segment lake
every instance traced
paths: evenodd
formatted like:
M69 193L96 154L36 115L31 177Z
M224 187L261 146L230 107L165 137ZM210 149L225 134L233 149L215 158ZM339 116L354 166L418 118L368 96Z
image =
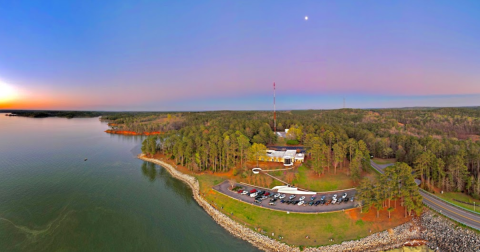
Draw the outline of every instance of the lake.
M234 237L214 222L193 199L191 190L179 180L172 178L166 170L159 166L146 163L134 157L140 153L141 136L111 135L103 132L109 127L97 118L80 119L7 117L0 113L0 251L259 251L245 241Z

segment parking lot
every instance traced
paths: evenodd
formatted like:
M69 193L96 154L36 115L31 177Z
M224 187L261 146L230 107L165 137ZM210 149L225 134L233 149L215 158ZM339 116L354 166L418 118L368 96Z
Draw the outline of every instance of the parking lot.
M264 191L270 193L265 199L255 202L255 198L247 194L246 195L229 189L231 187L227 180L224 182L212 188L217 191L244 202L261 206L267 208L284 211L295 212L313 213L320 212L327 212L336 211L353 208L356 204L356 200L352 201L352 197L355 197L356 189L344 190L336 192L320 193L313 195L315 198L313 202L321 201L322 196L325 196L325 204L309 205L312 195L303 195L297 194L292 201L300 201L301 196L305 196L304 203L303 205L282 203L280 198L276 200L273 205L269 204L275 197L271 196L276 194L276 192L256 187L248 186L242 184L238 184L237 187L241 187L245 191L249 192L254 189L258 191ZM334 194L337 194L337 199L340 199L344 193L347 193L348 201L334 204L327 204L332 198ZM285 194L284 201L288 201L291 195L292 194Z

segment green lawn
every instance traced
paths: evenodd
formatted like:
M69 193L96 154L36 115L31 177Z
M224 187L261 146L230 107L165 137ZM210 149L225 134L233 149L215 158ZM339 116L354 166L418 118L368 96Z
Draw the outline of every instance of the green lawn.
M396 159L387 159L373 158L372 161L377 164L381 165L385 164L394 163L396 162Z
M474 210L474 206L473 205L465 204L452 200L455 199L465 202L473 203L474 201L476 204L475 211L480 214L480 200L476 200L474 199L470 196L463 193L455 192L444 192L443 194L439 193L436 193L435 195L456 205L469 209L473 211Z
M337 174L327 174L320 176L309 177L310 168L309 170L306 166L302 166L297 169L298 176L293 182L293 184L301 188L317 192L339 190L344 189L348 189L354 187L350 178L347 174L341 172L337 172Z

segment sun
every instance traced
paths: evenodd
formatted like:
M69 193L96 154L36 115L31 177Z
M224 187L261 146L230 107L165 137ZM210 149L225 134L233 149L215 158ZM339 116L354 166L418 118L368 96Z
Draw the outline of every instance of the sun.
M17 94L16 90L12 86L7 84L7 83L0 81L0 102L3 102L14 99L15 98Z

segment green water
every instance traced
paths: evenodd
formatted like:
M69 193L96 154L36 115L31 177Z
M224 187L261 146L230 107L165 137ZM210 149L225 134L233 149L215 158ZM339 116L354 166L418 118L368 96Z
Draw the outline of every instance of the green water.
M134 157L140 152L141 137L113 135L103 133L107 126L96 118L90 119L73 119L53 118L37 119L5 116L0 113L0 251L258 251L254 247L243 241L232 236L212 220L193 199L191 190L181 182L171 177L167 171L158 166L144 163Z

